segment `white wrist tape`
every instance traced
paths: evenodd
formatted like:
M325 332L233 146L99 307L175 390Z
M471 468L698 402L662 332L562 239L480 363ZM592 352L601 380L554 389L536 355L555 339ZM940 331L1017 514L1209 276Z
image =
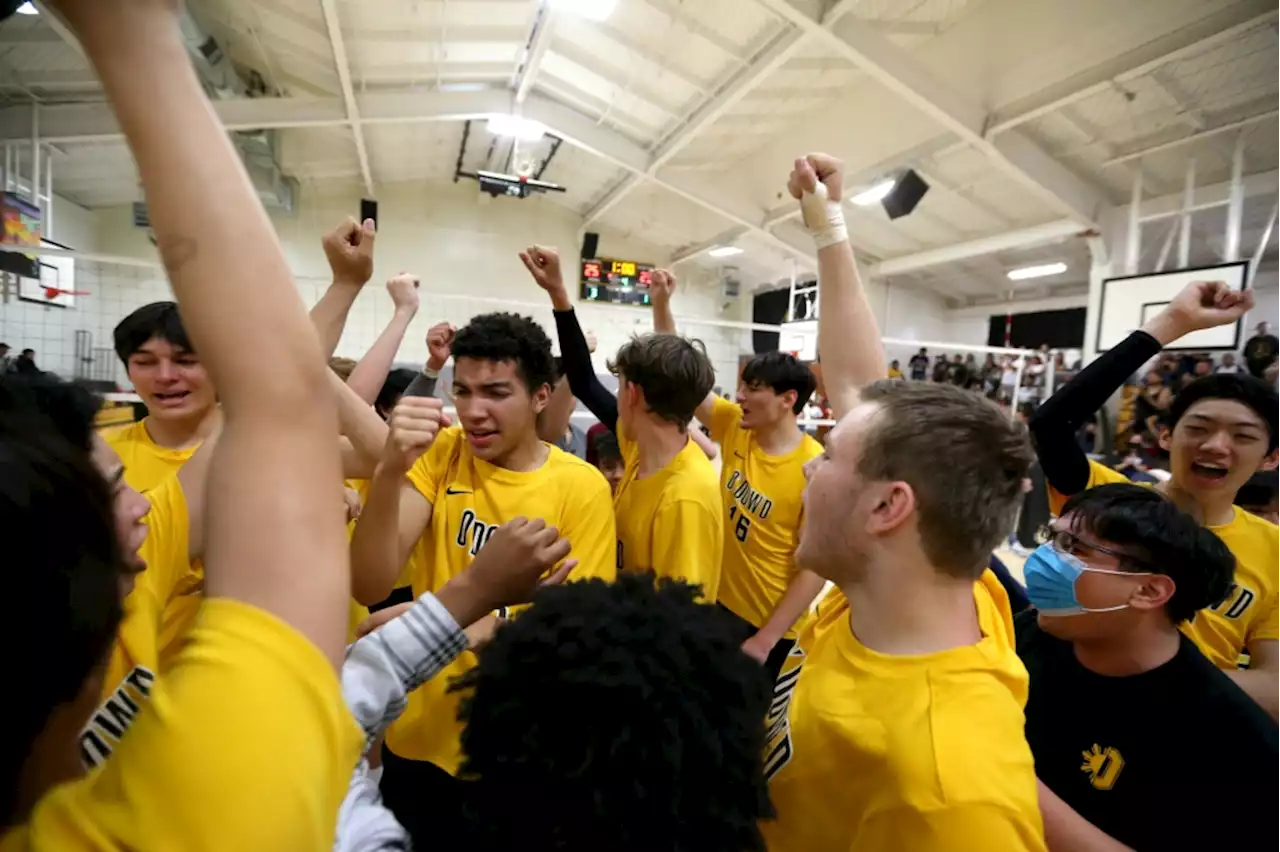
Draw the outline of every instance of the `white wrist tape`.
M827 187L819 181L814 192L803 192L801 200L801 212L804 223L814 240L816 248L820 250L829 246L848 240L848 234L840 202L829 201Z
M439 371L433 369L428 366L424 365L422 372L424 376L430 379L437 379L439 376Z

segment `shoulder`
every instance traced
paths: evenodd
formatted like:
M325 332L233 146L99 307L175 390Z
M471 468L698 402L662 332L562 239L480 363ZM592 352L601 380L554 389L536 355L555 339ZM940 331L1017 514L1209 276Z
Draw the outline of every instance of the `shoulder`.
M1179 699L1180 714L1189 719L1195 718L1199 727L1224 733L1230 732L1236 745L1269 752L1273 766L1277 753L1278 724L1222 670L1218 669L1199 649L1192 640L1184 635L1179 653L1173 664L1179 668L1178 679L1185 687L1183 697Z
M117 425L99 430L99 434L107 444L115 449L122 444L137 441L139 431L145 431L141 421Z
M573 488L608 489L608 483L596 467L575 455L552 445L548 445L549 453L545 470L554 477L557 483L566 484L571 483Z
M824 446L810 435L805 434L802 439L801 446L802 448L801 455L806 461L820 455L824 452Z

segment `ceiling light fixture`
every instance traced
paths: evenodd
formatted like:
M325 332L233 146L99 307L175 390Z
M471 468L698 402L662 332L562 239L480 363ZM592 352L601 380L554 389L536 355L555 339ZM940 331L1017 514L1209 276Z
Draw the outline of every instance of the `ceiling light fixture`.
M1007 271L1007 277L1011 280L1017 281L1057 275L1065 272L1068 268L1067 264L1063 262L1052 263L1028 266Z
M717 246L708 251L709 256L715 258L720 258L734 256L742 254L744 250L736 246Z
M38 15L39 11L33 4L32 2L23 2L16 10L16 14L29 15Z
M438 85L438 90L442 92L473 92L482 91L489 87L485 83L479 82L443 82Z
M606 20L613 12L617 4L617 0L551 0L552 7L593 21L600 22Z
M892 192L897 182L897 178L888 178L854 195L851 200L853 204L860 206L869 206L880 202Z
M545 135L546 129L542 124L516 116L495 114L490 116L487 123L487 128L490 133L497 136L512 137L522 141L538 141Z

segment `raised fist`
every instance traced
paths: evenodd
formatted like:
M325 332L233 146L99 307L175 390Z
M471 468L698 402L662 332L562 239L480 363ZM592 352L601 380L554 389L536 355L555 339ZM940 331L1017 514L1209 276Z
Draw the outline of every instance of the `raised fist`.
M451 346L456 334L456 328L448 322L442 322L434 325L428 330L426 341L429 354L427 364L429 368L438 372L447 362L451 354Z
M396 404L389 421L389 432L384 451L384 462L400 472L407 472L419 458L429 449L440 429L449 425L451 421L443 412L443 402L437 398L427 397L409 397L405 396Z
M416 314L419 306L419 299L418 290L420 282L418 277L410 273L402 272L387 282L387 290L393 302L396 311Z
M322 245L335 281L362 286L369 281L373 273L373 252L376 233L375 222L370 218L361 225L353 218L349 217L322 238Z
M596 350L598 343L598 339L593 330L587 330L585 333L585 337L589 352L593 354Z
M843 186L843 162L835 157L820 153L811 153L805 157L796 159L788 181L788 190L794 199L800 200L804 192L814 192L819 182L826 186L828 200L835 202L841 201Z
M520 258L538 285L549 293L563 292L564 287L559 254L555 248L538 246L534 245L519 254Z
M1228 324L1239 320L1254 304L1253 292L1248 290L1241 291L1232 289L1222 281L1193 281L1184 287L1172 301L1143 328L1165 346L1190 332Z
M675 275L667 269L654 269L650 274L649 290L652 301L656 304L664 304L668 303L676 288L677 281Z

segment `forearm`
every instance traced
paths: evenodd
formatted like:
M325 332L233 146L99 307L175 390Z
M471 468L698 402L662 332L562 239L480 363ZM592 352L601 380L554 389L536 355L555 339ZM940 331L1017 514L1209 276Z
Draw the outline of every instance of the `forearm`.
M375 467L386 444L388 428L386 424L366 401L359 397L349 382L345 383L333 372L329 370L329 382L338 404L340 433L348 438L355 452L360 455L370 468Z
M676 323L670 307L669 299L653 301L652 308L653 326L655 333L673 334L677 333Z
M554 314L561 351L564 369L572 394L584 403L597 419L611 430L616 429L617 417L617 400L600 382L592 366L589 347L572 306L565 308L557 307L564 302L553 297Z
M418 374L411 382L405 391L404 396L409 397L434 397L438 381L438 375L428 375L424 372Z
M824 385L837 420L855 405L862 385L887 377L887 368L879 328L862 283L850 244L845 240L818 250L818 274L820 303L818 345Z
M1280 676L1277 672L1264 669L1239 669L1225 672L1233 681L1274 719L1280 718Z
M1160 350L1161 344L1146 332L1136 331L1120 344L1102 355L1059 389L1035 411L1028 424L1033 442L1047 481L1059 494L1074 495L1088 486L1089 470L1087 456L1075 440L1075 432L1131 375Z
M1042 782L1037 780L1039 800L1048 852L1130 852L1129 848L1085 820Z
M785 592L764 625L760 627L758 633L766 638L770 644L776 644L796 623L807 611L824 587L826 580L811 571L800 569L794 575Z
M718 447L716 443L695 426L691 425L688 430L691 440L701 449L708 459L714 460L718 454Z
M381 464L374 473L366 500L354 529L350 542L352 595L359 602L367 606L385 599L392 591L399 572L399 522L403 473Z
M391 320L375 342L360 360L349 376L347 384L365 404L372 405L386 380L409 325L416 313L406 309L397 309ZM337 329L339 338L343 329L340 324ZM338 342L336 337L333 341L335 348ZM346 324L344 312L342 323ZM313 321L315 318L315 309L313 309Z
M359 640L349 647L342 669L342 684L344 698L355 719L365 733L367 749L403 711L409 692L438 673L466 648L466 639L453 615L443 602L427 592L405 612Z

